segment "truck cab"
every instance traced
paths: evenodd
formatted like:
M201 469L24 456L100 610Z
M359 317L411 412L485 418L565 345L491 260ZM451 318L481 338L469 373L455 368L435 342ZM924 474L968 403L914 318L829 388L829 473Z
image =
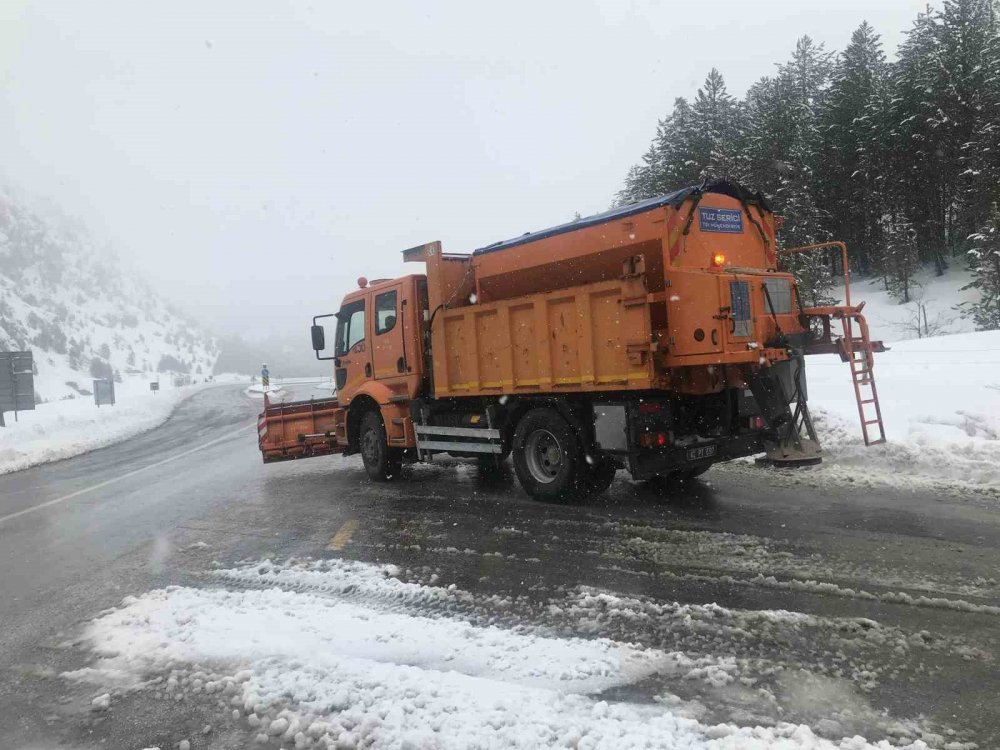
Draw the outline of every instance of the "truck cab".
M424 373L424 344L422 332L427 310L426 276L414 274L395 279L369 281L359 278L359 288L345 296L339 310L332 315L336 320L333 357L335 382L340 403L348 407L356 397L367 396L382 404L415 398L421 389Z

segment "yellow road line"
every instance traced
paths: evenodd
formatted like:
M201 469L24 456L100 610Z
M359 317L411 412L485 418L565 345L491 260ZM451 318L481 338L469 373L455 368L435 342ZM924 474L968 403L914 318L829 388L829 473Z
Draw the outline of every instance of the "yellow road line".
M349 543L353 534L358 526L358 521L354 519L350 519L344 523L331 539L326 549L330 551L340 551Z

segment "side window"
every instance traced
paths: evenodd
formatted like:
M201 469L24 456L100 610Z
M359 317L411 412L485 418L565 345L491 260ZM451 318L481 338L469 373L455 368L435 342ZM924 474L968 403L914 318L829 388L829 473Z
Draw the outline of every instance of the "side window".
M338 314L335 356L342 356L348 353L352 347L365 338L365 317L364 300L359 300L343 306Z
M397 290L393 290L375 296L375 331L378 335L386 333L395 327L397 319Z

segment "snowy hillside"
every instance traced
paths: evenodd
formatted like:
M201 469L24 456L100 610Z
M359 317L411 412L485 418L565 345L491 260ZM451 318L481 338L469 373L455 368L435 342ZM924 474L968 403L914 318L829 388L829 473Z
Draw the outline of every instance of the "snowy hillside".
M926 311L926 323L931 335L937 335L972 332L975 328L972 320L963 316L957 307L976 298L975 290L961 290L972 281L970 273L959 260L955 260L943 276L937 276L928 268L920 270L915 277L916 282L910 302L902 304L888 293L880 279L854 278L851 283L852 305L865 301L864 313L870 327L872 338L886 342L907 340L925 337L924 319L921 314L921 328L918 335L917 324L918 307L922 305ZM831 289L831 296L842 302L844 298L843 285Z
M156 373L190 374L196 380L211 373L218 354L214 340L165 304L141 279L123 269L114 253L95 240L81 224L48 208L36 209L8 189L0 188L0 351L28 349L34 352L36 399L48 401L89 394L93 377L114 377L122 380L156 380Z

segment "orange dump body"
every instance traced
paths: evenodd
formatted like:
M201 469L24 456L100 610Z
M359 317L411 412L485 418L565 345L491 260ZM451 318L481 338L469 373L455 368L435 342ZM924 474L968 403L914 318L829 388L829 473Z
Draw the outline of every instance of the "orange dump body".
M432 332L434 397L552 392L670 389L686 393L708 393L742 384L738 370L727 366L766 364L788 358L786 346L770 346L782 334L801 332L792 275L776 271L773 215L762 200L746 194L690 193L669 196L481 249L470 255L446 255L437 242L409 251L408 259L426 262L430 310L438 310Z

